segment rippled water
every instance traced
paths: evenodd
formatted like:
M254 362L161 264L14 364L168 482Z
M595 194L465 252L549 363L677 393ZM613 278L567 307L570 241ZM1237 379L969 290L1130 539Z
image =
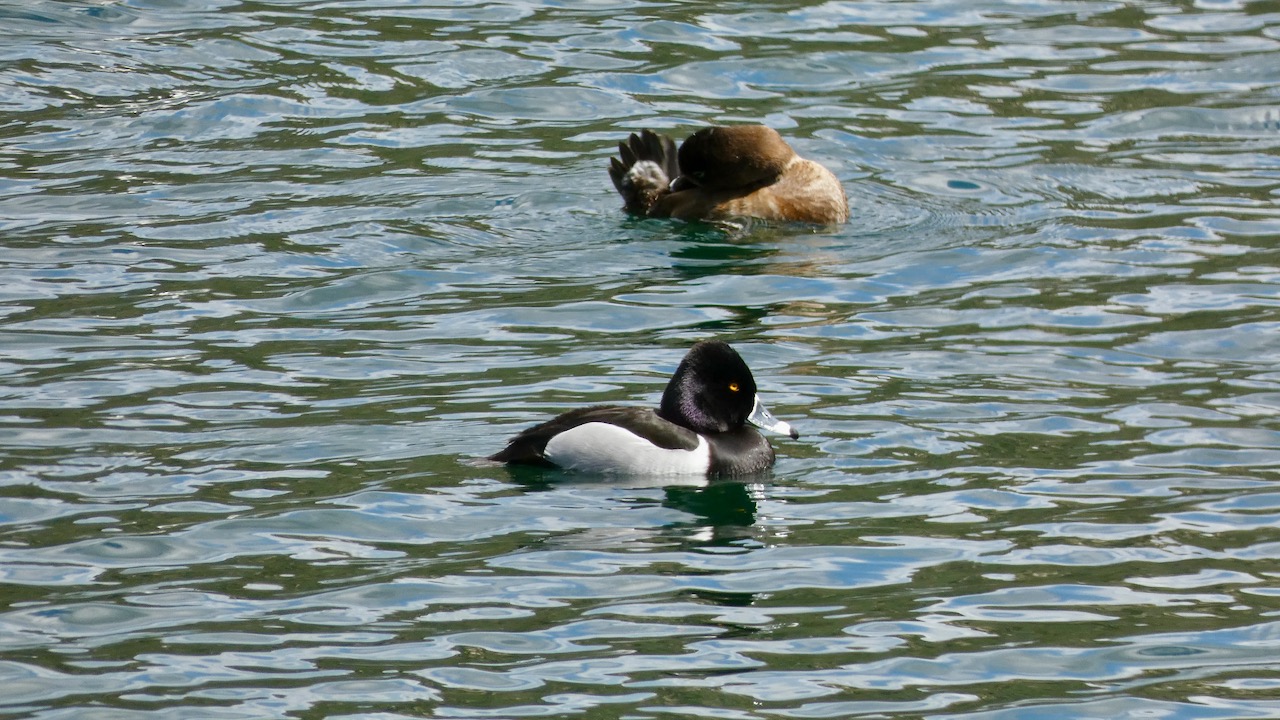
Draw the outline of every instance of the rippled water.
M0 716L42 718L717 717L1280 718L1280 319L1280 12L1272 2L962 2L690 3L131 0L0 2L0 487ZM675 363L696 338L730 339L754 368L766 402L804 434L775 440L780 460L770 478L685 486L507 470L478 462L518 430L568 407L599 402L654 403ZM718 228L624 218L604 170L617 141L642 126L682 133L707 122L768 122L846 182L855 219L846 228Z

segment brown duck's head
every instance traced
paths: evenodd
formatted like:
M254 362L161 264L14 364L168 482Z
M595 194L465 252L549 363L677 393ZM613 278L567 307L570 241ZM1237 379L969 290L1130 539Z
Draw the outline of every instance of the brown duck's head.
M744 189L772 184L796 155L793 150L775 130L761 125L739 126L714 126L701 129L684 141L678 151L680 177L671 185L674 190L696 187L712 190Z

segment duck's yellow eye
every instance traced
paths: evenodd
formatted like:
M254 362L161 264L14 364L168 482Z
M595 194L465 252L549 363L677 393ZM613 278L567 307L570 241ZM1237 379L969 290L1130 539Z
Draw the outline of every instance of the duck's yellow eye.
M740 388L738 382L730 382L728 387L731 392L738 392Z

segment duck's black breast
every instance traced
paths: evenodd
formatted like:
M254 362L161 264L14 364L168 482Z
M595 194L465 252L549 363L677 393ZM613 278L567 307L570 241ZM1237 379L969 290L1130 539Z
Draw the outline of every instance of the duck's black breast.
M489 458L499 462L545 465L554 465L545 456L546 445L556 436L586 423L604 423L622 428L662 449L691 451L699 447L699 437L695 432L659 417L653 409L619 406L593 406L569 411L549 421L525 430L512 439L506 448Z
M737 475L759 473L773 466L775 454L768 440L752 427L743 427L729 432L705 435L710 444L711 458L708 473L716 475Z

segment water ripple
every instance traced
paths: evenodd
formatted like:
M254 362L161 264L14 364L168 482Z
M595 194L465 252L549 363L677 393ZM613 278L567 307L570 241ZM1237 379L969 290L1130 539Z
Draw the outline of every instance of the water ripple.
M685 717L1276 717L1277 466L1276 190L1280 19L1261 4L1124 5L1111 2L854 2L657 5L624 0L580 2L36 2L0 6L9 37L0 53L0 266L0 453L1 713L43 718L676 716ZM775 472L747 481L606 480L485 463L509 435L571 407L601 403L652 405L690 342L714 335L731 340L753 367L763 399L804 434L775 440ZM719 227L624 218L603 169L625 133L651 126L680 135L711 122L766 122L843 179L855 220L843 228Z

